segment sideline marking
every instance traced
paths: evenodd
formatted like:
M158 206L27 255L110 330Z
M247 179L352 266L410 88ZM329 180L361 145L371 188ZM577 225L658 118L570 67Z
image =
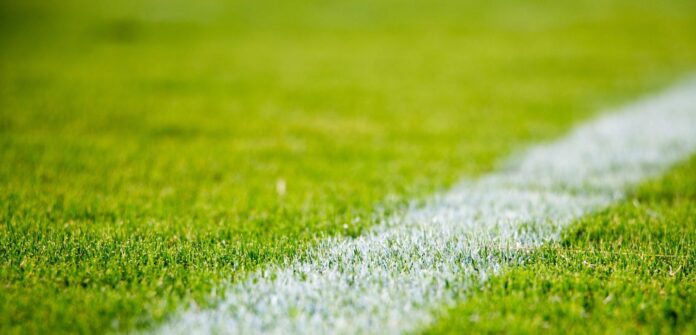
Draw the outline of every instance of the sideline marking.
M416 208L377 225L358 238L329 238L322 241L304 256L287 264L269 266L226 288L226 296L216 308L207 310L192 308L184 311L153 331L164 334L220 333L337 334L372 333L393 334L416 330L432 321L434 310L453 304L466 288L498 273L503 265L524 263L524 249L535 247L558 238L561 229L579 217L604 208L622 198L626 191L644 179L659 175L672 165L696 151L696 81L691 81L617 110L580 126L558 141L534 147L513 158L502 168L477 180L461 182L444 195L436 196L422 208Z

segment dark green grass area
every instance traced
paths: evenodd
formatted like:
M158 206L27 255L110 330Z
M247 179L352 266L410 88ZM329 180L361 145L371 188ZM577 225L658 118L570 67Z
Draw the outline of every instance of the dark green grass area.
M665 86L696 67L696 4L692 1L576 1L569 3L500 1L470 2L441 0L404 3L390 0L326 1L105 1L1 0L0 11L0 333L90 333L148 327L191 300L206 306L216 284L233 280L268 262L281 262L301 252L317 238L328 235L356 235L406 203L447 187L460 177L472 177L492 169L499 158L534 142L552 139L598 110Z
M432 334L453 333L500 333L523 334L531 333L620 334L643 333L649 334L696 333L696 157L663 178L645 184L623 202L595 215L580 220L564 233L561 241L531 253L529 261L523 266L510 269L501 276L493 278L481 288L475 291L468 300L450 311L425 333Z

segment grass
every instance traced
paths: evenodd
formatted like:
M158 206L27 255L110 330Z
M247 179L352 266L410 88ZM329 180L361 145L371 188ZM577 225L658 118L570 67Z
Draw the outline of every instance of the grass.
M469 299L446 313L433 327L424 332L429 334L490 333L520 334L546 332L581 334L609 333L614 334L646 333L655 334L678 333L688 334L696 331L696 156L663 178L645 183L622 203L600 213L580 220L565 232L561 241L532 252L524 266L508 269L504 275L490 279L486 284L476 290Z
M533 142L554 138L600 109L666 85L696 66L696 8L693 2L579 1L572 4L519 3L508 1L465 4L455 0L405 4L387 0L346 2L256 1L228 3L202 2L194 8L182 2L137 1L95 5L90 2L0 1L0 333L87 333L130 330L150 326L190 300L206 305L217 282L233 280L264 264L294 256L323 235L355 235L406 203L445 188L460 177L472 177L490 170L500 158Z

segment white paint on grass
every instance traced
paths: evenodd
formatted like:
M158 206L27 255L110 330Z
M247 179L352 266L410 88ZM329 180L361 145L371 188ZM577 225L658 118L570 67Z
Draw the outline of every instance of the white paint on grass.
M448 193L433 199L425 206L378 224L366 234L355 239L331 238L324 241L302 258L281 266L272 266L226 288L226 297L216 309L202 310L191 307L155 331L170 334L229 333L327 334L400 333L415 330L433 320L433 311L453 303L467 287L497 273L503 265L518 264L524 261L524 249L558 238L559 229L581 216L603 208L620 199L626 190L646 178L658 175L674 163L696 151L696 82L690 82L613 112L580 127L559 141L533 148L512 160L503 169L472 182L462 182Z

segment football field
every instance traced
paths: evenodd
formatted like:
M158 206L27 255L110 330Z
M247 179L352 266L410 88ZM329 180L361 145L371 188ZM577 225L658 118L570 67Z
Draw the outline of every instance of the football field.
M571 3L361 0L353 1L123 1L117 2L1 0L0 15L0 334L95 333L201 334L564 333L696 333L696 1L576 1Z

